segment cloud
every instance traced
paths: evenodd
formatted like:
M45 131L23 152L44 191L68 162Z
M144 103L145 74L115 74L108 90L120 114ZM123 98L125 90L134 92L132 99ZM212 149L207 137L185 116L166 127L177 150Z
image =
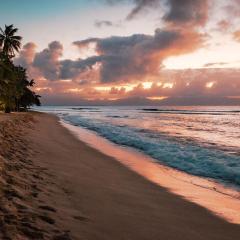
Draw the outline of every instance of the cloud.
M149 90L144 89L141 82L147 81L156 82L160 77L162 73L162 63L166 58L192 52L202 47L206 39L205 35L198 32L195 27L202 26L206 23L208 13L207 9L208 4L208 0L184 0L180 1L172 0L132 0L135 6L128 16L128 20L132 19L139 14L145 9L156 8L161 12L164 6L166 10L162 17L166 25L161 29L156 29L154 35L139 34L135 34L128 36L115 36L103 38L90 38L74 42L73 45L78 48L82 57L84 56L83 52L89 49L93 49L95 54L74 60L70 59L62 59L63 47L61 43L57 41L50 43L47 48L37 53L33 44L26 45L20 54L17 61L30 69L30 73L39 79L46 79L47 83L42 82L42 89L47 86L47 89L57 88L57 91L65 91L60 87L63 83L58 85L54 82L59 82L62 80L71 80L71 95L74 91L86 98L86 92L80 93L79 88L92 89L98 85L139 83L134 87L132 92L123 87L111 87L109 92L104 94L122 96L130 96L140 94L148 96L162 95L169 96L183 94L188 91L192 94L199 93L200 88L205 90L205 86L199 81L189 84L179 77L177 82L174 82L174 90L168 86L169 82L162 85L153 84ZM113 26L114 23L107 21L96 21L96 27L109 26ZM103 93L96 91L92 95L98 97ZM212 66L217 63L209 63L208 67ZM117 1L112 0L107 3L114 3Z
M234 40L240 42L240 30L233 32L233 36Z
M209 63L204 64L203 68L204 67L212 67L221 66L229 64L230 63L224 62L213 62Z
M39 69L33 66L33 64L37 51L36 53L37 46L35 43L31 42L30 42L26 44L25 44L19 54L14 60L14 64L19 65L25 68L27 68L28 76L29 74L30 78L33 78L37 80L42 77L42 74Z
M226 12L228 15L230 19L234 19L240 17L240 1L238 0L229 0L231 1L226 1L227 3L224 8L225 8Z
M162 29L157 28L153 35L141 34L135 34L128 36L114 36L102 38L92 38L76 41L72 44L79 50L79 59L62 59L63 45L57 41L50 43L48 47L37 53L35 43L26 44L14 62L28 68L29 76L38 79L38 92L43 95L55 97L60 96L64 99L70 98L87 99L85 98L98 99L127 98L142 96L147 98L176 97L240 97L240 91L239 70L229 69L211 69L215 67L229 66L227 62L210 62L205 64L203 69L170 71L163 68L162 63L167 58L192 52L204 46L207 37L201 33L208 19L210 0L118 0L104 0L111 4L119 2L132 3L132 9L127 16L128 21L140 16L147 10L153 9L159 12L162 22ZM234 17L238 15L238 6L239 0L232 0L220 6L230 9L229 16L225 16L220 20L216 17L209 27L216 26L223 31L231 32L238 29L233 28L227 31L232 22L230 12ZM101 21L96 19L95 26L100 28L117 26L116 23L107 20ZM240 31L235 31L233 36L236 41L240 41Z
M184 98L189 105L193 99L201 98L208 99L211 103L211 99L226 98L238 98L240 95L240 83L239 79L240 69L189 69L185 70L164 70L160 79L149 85L149 88L146 88L144 83L139 82L130 88L130 85L116 85L116 83L107 83L98 85L99 91L89 86L84 86L82 91L77 91L74 90L72 94L69 91L70 98L75 97L80 99L111 99L132 98L136 97L157 99L166 98ZM51 84L56 84L56 82L52 82ZM71 82L71 84L71 90L73 87ZM66 92L64 97L67 97Z
M217 23L217 27L216 30L218 31L225 32L229 31L230 27L231 29L231 25L230 21L226 20L222 20Z
M204 41L204 36L195 32L179 30L156 29L155 35L136 34L129 36L123 36L103 38L91 38L72 43L81 51L87 49L91 46L95 46L95 55L81 59L74 60L66 59L61 59L63 51L63 47L61 43L57 41L50 43L47 48L39 52L35 52L35 45L31 43L25 45L16 61L27 67L32 77L39 79L43 78L50 81L65 80L71 79L81 85L116 82L129 82L137 80L140 81L147 79L157 78L160 73L162 61L168 57L191 52L200 47Z
M97 63L101 64L100 71L100 81L104 83L108 82L129 81L136 79L143 79L147 77L154 77L159 75L160 67L164 59L170 56L173 56L190 52L201 46L203 42L203 36L195 32L179 31L173 31L156 29L155 34L153 35L136 34L128 37L112 37L101 39L95 39L95 38L84 40L84 42L92 43L92 42L96 43L96 51L98 56L89 58L93 65ZM80 48L82 49L83 41L77 41L73 43ZM85 60L86 65L89 67L89 61Z
M80 50L84 49L89 47L89 45L98 41L100 39L98 38L88 38L90 39L81 40L83 41L78 41L78 44L77 45Z
M208 16L209 0L130 0L126 1L122 0L123 1L115 0L104 0L109 4L115 4L121 2L129 2L134 4L134 6L130 13L127 15L126 20L131 20L143 12L147 9L154 9L159 11L160 17L163 17L164 22L174 25L181 25L186 24L194 26L202 26L206 23ZM165 14L162 12L167 9Z
M182 1L176 0L168 0L166 5L170 8L169 9L165 15L163 17L166 22L171 23L175 25L180 24L186 24L194 26L201 26L205 25L206 22L208 17L208 0L180 0Z
M122 25L119 23L115 23L111 21L105 20L96 20L94 24L95 26L95 27L99 28L106 27L119 27Z
M239 69L214 69L210 68L200 69L172 70L161 70L160 74L157 70L155 78L150 77L158 64L154 63L156 59L161 59L177 52L186 44L179 33L171 33L158 30L154 36L146 35L100 39L88 39L89 42L93 41L97 41L97 50L100 55L91 57L86 59L70 60L63 60L59 59L61 46L59 43L50 44L48 48L39 53L31 54L35 48L35 44L27 44L16 61L28 64L28 69L38 74L39 78L37 85L37 92L45 97L45 101L51 100L57 102L59 98L66 102L70 101L75 102L85 99L113 99L139 97L154 98L189 98L192 102L191 98L205 97L209 99L223 97L238 98L240 95ZM50 72L55 77L48 80L41 80L41 77L48 75L50 70L55 70ZM53 63L54 67L50 67L44 68L46 56L50 57L47 63ZM213 67L217 64L224 65L224 62L207 64L208 67ZM40 65L33 65L39 57L45 61L40 61ZM73 79L73 81L66 81L56 80L56 74L58 79ZM145 87L144 81L150 81L149 88ZM119 55L119 50L121 53L121 45L126 51ZM134 51L129 52L128 47L136 50L137 56ZM131 60L126 63L124 57ZM115 49L115 43L120 49ZM105 76L109 78L106 79L100 79ZM95 87L100 87L100 90L96 90ZM117 65L112 59L114 57ZM118 65L120 60L120 68ZM140 58L139 62L136 61Z
M132 10L128 15L126 19L128 20L132 20L133 19L140 13L145 9L148 8L152 8L159 7L160 3L160 1L158 0L134 0L135 6Z
M37 47L35 43L31 42L30 42L26 44L25 44L19 55L14 61L15 64L20 65L24 67L27 67L32 64L33 61L36 53L36 47Z
M215 29L212 29L223 33L232 33L234 30L236 33L236 26L240 25L239 24L240 16L240 0L231 0L227 1L220 1L215 4L219 7L215 9L215 13L217 13L219 17L220 16L221 16L221 20L218 21Z
M38 53L36 53L32 66L38 69L43 75L46 79L53 80L59 80L60 66L59 60L62 55L63 51L63 47L61 43L57 41L56 41L49 43L48 48L47 48L42 51Z
M125 92L124 97L135 97L139 96L144 97L206 97L240 97L240 83L239 79L240 69L188 69L186 70L165 70L162 74L162 78L157 82L153 82L150 88L146 89L143 84L139 83L138 85L134 87L132 91ZM114 95L119 96L118 92L116 90ZM112 94L112 91L108 92Z
M86 59L70 60L64 60L60 61L61 71L60 69L59 75L59 79L71 79L76 82L77 82L82 85L85 84L91 84L91 82L93 82L98 81L99 77L98 67L97 63L101 61L102 57L97 56L93 56Z

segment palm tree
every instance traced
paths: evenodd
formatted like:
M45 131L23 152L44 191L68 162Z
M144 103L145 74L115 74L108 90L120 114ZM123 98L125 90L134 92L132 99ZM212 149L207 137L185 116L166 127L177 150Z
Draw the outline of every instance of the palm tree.
M4 62L0 62L0 99L1 105L4 109L5 112L8 113L15 107L15 101L14 103L16 93L15 88L15 83L16 79L15 74L13 70L13 66L8 63Z
M19 30L12 25L5 25L5 31L0 27L0 110L4 110L6 113L10 113L12 111L19 111L23 109L27 110L27 108L33 105L40 105L40 96L31 90L31 88L34 84L34 80L29 80L27 74L27 70L20 66L15 66L12 59L15 55L15 52L18 52L20 50L22 37L14 35Z
M20 50L22 37L21 36L17 36L15 35L18 30L18 28L14 28L14 26L12 25L5 25L5 29L4 31L1 27L0 30L0 49L2 49L2 53L9 58L9 59L14 57L15 55L15 51L17 52Z

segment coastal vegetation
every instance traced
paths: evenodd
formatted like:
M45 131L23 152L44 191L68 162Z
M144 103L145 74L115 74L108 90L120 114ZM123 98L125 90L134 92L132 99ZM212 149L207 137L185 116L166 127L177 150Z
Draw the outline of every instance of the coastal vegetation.
M35 105L40 105L40 96L33 91L31 89L35 83L34 80L29 79L27 73L26 69L20 66L15 66L13 62L13 58L15 57L15 53L20 51L21 47L21 43L22 37L15 34L19 30L12 25L5 25L5 29L0 28L0 110L4 111L5 113L9 113L13 111L26 111L30 106Z

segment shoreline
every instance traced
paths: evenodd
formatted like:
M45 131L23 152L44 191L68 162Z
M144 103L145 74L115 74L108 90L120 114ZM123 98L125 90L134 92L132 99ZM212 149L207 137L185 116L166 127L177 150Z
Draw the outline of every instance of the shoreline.
M240 192L232 188L228 188L225 186L212 180L192 175L167 166L163 165L152 158L136 150L121 146L113 143L90 130L85 129L80 126L75 126L62 120L59 118L60 123L69 130L76 137L81 141L85 143L89 146L118 161L128 168L144 177L149 181L166 188L170 191L188 200L206 208L215 214L232 223L240 224ZM207 197L208 201L205 201Z
M3 211L3 204L0 209L1 223L5 230L5 234L16 234L11 239L19 239L27 235L28 239L87 239L91 240L150 239L197 239L226 240L237 239L240 233L240 225L229 223L213 214L204 208L170 191L165 187L152 183L113 158L102 153L76 138L70 131L62 126L56 116L42 113L29 113L21 115L31 116L30 123L24 123L24 119L17 120L23 126L20 132L12 133L12 127L19 129L15 122L10 124L8 133L4 130L9 148L4 153L3 163L8 165L8 158L13 159L16 164L16 169L4 166L0 169L5 173L0 175L1 182L7 189L11 186L16 192L8 199L5 191L1 193L1 197L5 202L4 208L7 213ZM6 185L7 176L11 176L11 181ZM9 213L12 217L9 224Z

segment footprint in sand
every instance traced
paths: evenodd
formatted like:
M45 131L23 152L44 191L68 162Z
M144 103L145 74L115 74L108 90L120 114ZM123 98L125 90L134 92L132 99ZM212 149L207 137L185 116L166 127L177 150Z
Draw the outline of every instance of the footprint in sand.
M52 212L56 212L56 209L50 206L44 205L39 206L40 209Z

